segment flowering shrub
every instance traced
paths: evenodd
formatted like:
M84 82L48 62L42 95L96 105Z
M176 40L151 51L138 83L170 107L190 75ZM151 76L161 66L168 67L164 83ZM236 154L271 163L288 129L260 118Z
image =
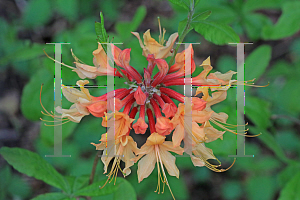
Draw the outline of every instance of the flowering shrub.
M113 60L117 67L110 66L111 61L101 43L98 43L98 48L93 53L93 67L82 63L74 55L76 68L69 67L81 78L88 78L92 79L98 76L112 76L124 78L125 88L118 88L98 97L91 96L88 90L83 86L90 82L86 80L76 81L81 90L62 85L62 91L67 100L74 103L69 109L55 108L62 116L52 116L55 118L59 117L64 120L79 123L84 116L91 114L96 117L102 118L102 126L107 127L107 132L102 135L100 144L91 143L99 150L103 150L102 161L104 165L104 173L107 173L109 163L113 160L112 168L108 174L108 180L112 180L120 169L125 177L131 173L130 167L138 161L138 179L139 183L150 175L157 164L158 174L158 183L156 192L160 193L160 180L169 187L164 167L170 175L179 178L179 171L175 163L175 157L170 152L182 155L184 150L181 146L182 141L185 140L185 146L191 145L191 152L187 151L194 165L200 167L205 166L216 172L223 172L225 169L219 169L221 163L214 155L212 150L205 147L205 143L211 142L219 138L223 140L223 134L227 131L239 134L227 128L226 120L229 116L225 113L217 113L212 110L211 106L226 99L227 91L232 84L236 84L237 80L230 80L236 72L230 71L224 74L219 72L209 73L213 68L208 57L199 67L204 68L200 74L192 75L197 67L194 61L194 52L191 44L180 53L172 54L174 44L178 36L177 32L172 34L165 45L164 35L160 35L160 43L152 38L149 30L144 33L143 42L138 33L132 32L138 39L144 55L148 62L141 75L130 63L130 49L121 50L113 44L109 44L113 55ZM188 97L169 88L169 86L189 84L198 87L195 96ZM145 134L149 127L150 133L145 144L139 149L131 134ZM169 65L165 59L171 56L175 57L175 63ZM207 159L214 159L218 161L219 165L211 164ZM172 134L172 141L166 141L166 136ZM123 170L120 166L120 160L126 163ZM155 67L159 70L157 74L152 74ZM113 147L108 145L108 140L112 140ZM189 144L186 138L191 138L191 143ZM187 119L191 120L191 124L187 124ZM188 74L192 78L184 78ZM175 104L174 100L178 100L179 104ZM134 119L138 113L138 121ZM213 125L217 126L220 130L216 129ZM115 151L112 155L111 151Z

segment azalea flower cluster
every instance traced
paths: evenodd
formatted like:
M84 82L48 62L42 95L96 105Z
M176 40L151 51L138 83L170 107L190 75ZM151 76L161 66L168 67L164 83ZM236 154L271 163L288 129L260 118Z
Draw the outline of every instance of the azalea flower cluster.
M82 79L88 78L93 79L99 76L105 76L126 77L130 82L125 82L124 87L98 97L92 96L84 86L89 83L88 79L76 81L81 90L66 86L61 87L63 94L73 105L68 109L56 108L62 119L79 123L84 116L91 114L96 117L102 118L102 126L107 127L107 133L103 133L99 144L91 143L99 150L104 150L101 159L104 164L104 173L107 173L109 163L113 160L112 168L108 175L111 180L120 169L125 177L131 173L130 167L138 161L138 181L140 182L151 174L156 164L158 172L158 183L156 191L160 192L160 180L170 188L166 177L165 168L169 175L179 177L179 171L175 163L175 156L171 152L179 155L183 155L182 141L187 137L191 137L191 152L188 152L194 165L200 167L205 166L216 172L221 172L225 169L218 169L219 165L210 164L207 159L215 159L220 163L214 155L211 149L206 147L205 143L211 142L219 138L223 140L223 134L227 131L235 133L226 122L228 115L224 113L217 113L212 110L211 106L226 99L227 91L236 81L231 79L236 72L230 71L224 74L217 72L208 74L213 69L209 57L199 66L202 70L201 74L193 75L196 67L192 45L175 56L175 63L170 66L164 59L173 55L173 46L178 36L177 32L171 35L165 45L162 36L159 42L152 38L149 30L144 33L143 42L138 33L133 33L137 38L148 63L141 75L130 63L130 49L122 50L115 46L111 46L113 53L113 61L119 68L108 65L108 57L100 42L93 54L93 67L80 62L74 55L76 67L71 67L78 75ZM191 97L186 97L168 86L183 85L189 81L192 86L197 86L196 94ZM144 134L148 135L146 143L139 149L132 136L134 134ZM115 150L115 156L107 156L109 149L108 138L112 138ZM186 124L185 117L190 117L192 126ZM166 141L166 136L172 134L172 141ZM185 108L187 100L191 103L191 108ZM123 170L120 166L120 160L126 164ZM160 71L156 74L152 74L155 67ZM186 63L189 63L191 69L187 70ZM192 75L190 79L185 78L186 74ZM177 105L174 100L181 102ZM137 114L139 119L134 120ZM186 53L190 54L187 59ZM216 129L217 125L220 130Z

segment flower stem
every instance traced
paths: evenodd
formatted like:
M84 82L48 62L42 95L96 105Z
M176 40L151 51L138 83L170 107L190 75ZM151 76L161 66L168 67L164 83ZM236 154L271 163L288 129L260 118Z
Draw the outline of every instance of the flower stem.
M99 151L98 151L94 159L93 167L92 170L89 180L89 184L92 184L94 179L96 169L100 156L101 152Z
M176 55L181 44L183 40L187 34L190 30L190 24L192 21L192 17L194 13L194 0L191 0L190 3L190 10L189 10L187 22L183 32L180 36L179 38L179 42L178 42L172 57L169 62L169 67L172 66L173 63Z

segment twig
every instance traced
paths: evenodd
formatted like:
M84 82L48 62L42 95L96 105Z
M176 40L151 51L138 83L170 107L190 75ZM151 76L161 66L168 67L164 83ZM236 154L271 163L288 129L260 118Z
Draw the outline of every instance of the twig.
M96 169L100 156L100 153L102 152L98 151L94 159L93 167L92 170L89 180L89 184L92 184L93 182Z

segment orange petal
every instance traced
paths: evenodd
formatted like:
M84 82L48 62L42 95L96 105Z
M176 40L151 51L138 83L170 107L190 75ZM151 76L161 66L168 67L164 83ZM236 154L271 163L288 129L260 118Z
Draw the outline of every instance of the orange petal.
M165 117L160 117L156 119L158 120L157 121L155 125L155 126L157 133L161 134L162 135L166 135L170 134L173 129L173 125L170 120L171 119L169 119Z
M141 118L139 118L135 124L134 123L132 127L134 128L136 134L144 134L146 131L148 127L147 123Z
M142 91L140 86L137 87L139 88L135 91L134 95L134 99L135 98L138 105L144 105L147 97L146 98L146 94Z

